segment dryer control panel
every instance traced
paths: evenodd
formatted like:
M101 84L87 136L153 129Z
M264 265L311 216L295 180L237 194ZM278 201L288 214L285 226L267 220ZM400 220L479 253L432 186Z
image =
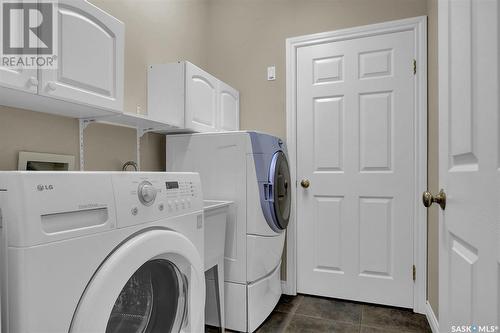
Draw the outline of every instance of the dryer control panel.
M150 173L142 172L138 173L133 172L113 175L113 184L115 193L117 216L117 226L122 227L134 225L172 217L201 211L203 208L203 199L201 189L200 178L197 173L162 173L154 172Z

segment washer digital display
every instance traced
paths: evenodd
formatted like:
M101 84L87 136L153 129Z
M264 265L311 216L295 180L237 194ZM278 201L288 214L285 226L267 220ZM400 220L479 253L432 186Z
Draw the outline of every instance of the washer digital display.
M167 190L174 189L178 189L179 187L179 183L176 181L172 181L164 183L166 184L166 188Z

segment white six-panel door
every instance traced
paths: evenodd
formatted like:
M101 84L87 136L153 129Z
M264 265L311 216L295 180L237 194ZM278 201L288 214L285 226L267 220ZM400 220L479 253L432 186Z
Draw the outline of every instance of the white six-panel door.
M298 186L297 203L297 292L407 307L413 307L413 220L415 168L414 152L415 124L415 82L413 65L415 38L413 31L403 31L358 38L351 38L299 48L297 52L297 180L309 180L309 188Z
M439 300L439 324L441 332L453 332L453 326L465 325L471 326L472 332L498 332L494 328L500 324L500 275L500 204L499 103L499 5L497 0L439 0L439 104L440 184L448 195L446 208L440 215ZM489 326L485 331L481 326Z

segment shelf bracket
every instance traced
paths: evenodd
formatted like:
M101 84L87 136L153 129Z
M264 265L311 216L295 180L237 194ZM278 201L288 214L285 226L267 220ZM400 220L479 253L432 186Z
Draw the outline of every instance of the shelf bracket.
M98 122L96 118L86 118L84 119L79 119L79 144L80 152L79 150L80 164L80 171L84 171L85 167L85 138L84 133L86 128L92 123ZM141 151L140 146L141 142L141 138L147 133L155 131L155 128L151 127L136 127L136 151L137 167L139 172L141 169Z
M80 171L84 171L85 160L84 157L84 150L85 146L84 137L84 131L90 124L95 122L97 120L93 119L79 119L79 151Z
M136 142L136 151L137 167L138 171L141 171L141 138L147 133L154 131L154 128L146 128L138 127L136 130L137 135Z

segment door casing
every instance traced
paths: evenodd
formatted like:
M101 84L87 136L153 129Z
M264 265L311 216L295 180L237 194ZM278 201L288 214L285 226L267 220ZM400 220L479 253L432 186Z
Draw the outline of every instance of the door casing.
M427 188L427 16L418 17L386 22L363 26L290 38L286 39L286 137L289 156L292 191L292 209L287 234L287 256L286 273L287 279L283 284L283 294L297 295L297 226L296 219L297 187L298 183L296 169L297 171L297 85L296 76L298 48L314 45L364 37L406 31L413 31L415 38L415 51L414 58L416 62L415 85L415 119L415 134L414 132L416 170L413 189L414 196L413 215L414 248L413 261L416 268L416 278L414 286L414 293L413 310L418 313L426 313L427 307L427 213L420 200L420 196Z

